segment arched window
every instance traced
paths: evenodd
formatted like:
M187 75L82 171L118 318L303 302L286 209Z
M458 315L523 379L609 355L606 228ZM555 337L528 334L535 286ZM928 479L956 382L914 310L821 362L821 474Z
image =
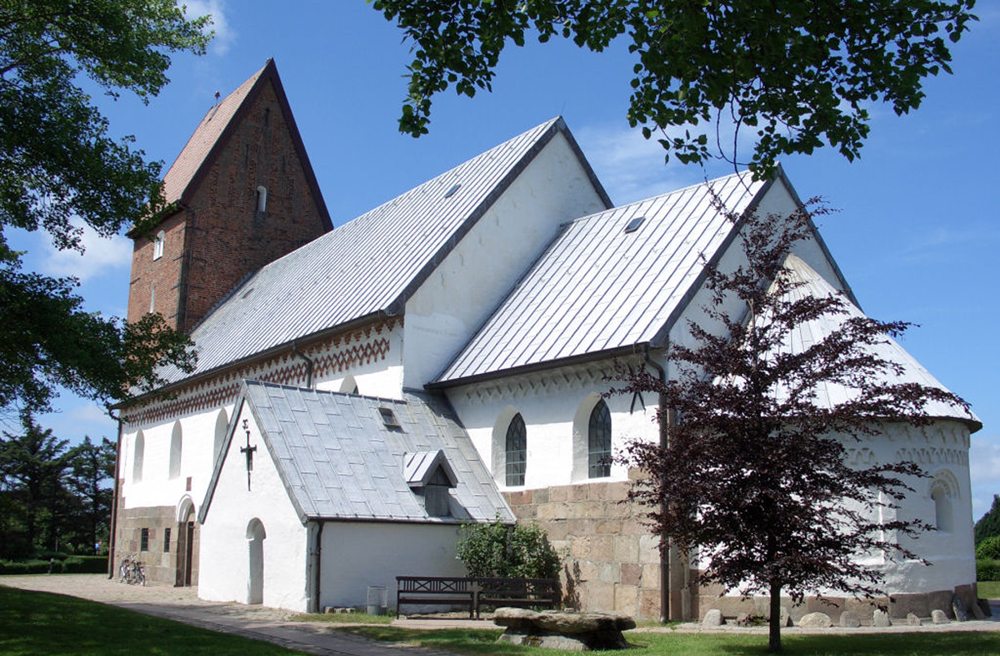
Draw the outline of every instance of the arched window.
M267 189L263 186L258 186L256 190L256 210L258 213L262 213L266 211L267 197Z
M132 478L133 482L140 482L142 479L144 455L144 436L141 430L137 434L135 440L133 458L133 465Z
M154 240L154 244L153 259L156 260L163 256L164 252L165 236L165 232L162 230L157 233L157 234Z
M526 461L526 427L520 412L513 417L507 429L505 443L505 482L507 486L521 486L525 484Z
M176 421L173 427L170 444L169 465L169 478L174 479L179 477L181 472L182 441L182 434L180 422Z
M343 380L340 387L340 392L348 394L359 394L358 386L353 375L348 374Z
M150 284L150 296L149 313L155 313L155 305L156 289L155 282Z
M611 416L607 405L602 398L594 407L590 415L588 429L588 478L601 478L610 476L611 464Z
M221 456L221 452L228 427L228 419L226 410L222 408L217 417L213 445L213 463L217 463Z
M952 505L950 495L946 485L937 483L932 488L931 497L934 502L935 510L935 525L938 531L950 533L953 531L953 520Z

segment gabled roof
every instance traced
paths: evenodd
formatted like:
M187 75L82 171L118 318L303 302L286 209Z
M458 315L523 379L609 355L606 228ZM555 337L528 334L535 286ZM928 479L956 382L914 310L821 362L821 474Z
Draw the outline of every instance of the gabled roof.
M227 454L236 429L236 420L244 404L249 406L267 451L301 520L390 521L441 523L492 521L498 516L512 522L514 518L470 440L445 402L430 395L408 394L403 401L244 381L223 450ZM450 493L451 517L430 516L408 481L404 466L408 453L440 453L428 461L441 463L456 482ZM219 458L198 517L201 523L206 519L225 459ZM385 426L379 409L390 408L398 419L401 431Z
M884 361L901 367L899 373L887 370L882 377L887 384L917 383L923 386L948 391L935 377L893 339L885 336L885 340L872 349L874 355ZM799 353L824 340L851 318L866 316L860 309L845 297L843 314L827 314L812 320L799 323L789 334L789 342L783 348L791 353ZM800 258L791 253L786 260L785 265L790 281L799 284L786 295L786 300L791 301L812 296L819 298L839 294L835 288ZM969 424L972 433L983 427L976 414L958 405L933 401L924 406L924 414L933 418L957 419ZM819 386L814 402L817 406L831 408L847 401L853 397L854 392L846 386L827 382Z
M273 60L269 58L265 65L224 99L215 104L206 114L164 177L163 182L164 199L167 204L178 203L184 204L190 201L200 182L213 165L217 156L227 144L240 121L268 82L273 85L295 148L322 219L328 228L332 228L331 221Z
M699 283L706 262L720 256L735 235L736 228L713 203L713 192L730 211L740 214L758 204L771 182L753 182L749 173L735 174L569 222L494 314L431 386L468 382L498 374L608 353L643 345L660 346Z
M405 302L543 148L559 133L566 137L603 200L611 204L561 118L556 117L472 159L341 226L254 273L190 333L199 354L196 376L322 331L371 318L402 314ZM170 384L188 377L173 368L162 374Z
M408 485L412 487L426 487L436 478L436 474L440 471L450 487L454 487L458 484L458 480L450 466L443 450L435 451L422 451L404 454L404 477Z

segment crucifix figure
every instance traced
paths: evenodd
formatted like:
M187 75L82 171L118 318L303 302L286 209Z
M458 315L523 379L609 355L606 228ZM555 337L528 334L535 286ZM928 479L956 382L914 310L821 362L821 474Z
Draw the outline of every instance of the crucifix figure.
M253 454L258 448L250 445L250 432L248 426L248 419L243 419L243 427L246 433L246 446L240 448L240 452L244 454L246 458L247 476L248 492L251 488L251 474L253 467Z

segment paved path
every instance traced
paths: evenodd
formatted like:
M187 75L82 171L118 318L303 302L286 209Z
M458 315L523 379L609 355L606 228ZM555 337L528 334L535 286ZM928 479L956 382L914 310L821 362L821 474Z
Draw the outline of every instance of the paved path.
M295 650L323 656L411 656L415 653L430 656L451 656L444 652L375 642L332 629L330 623L294 622L289 620L294 613L284 610L230 603L207 602L196 598L196 588L179 588L155 584L144 587L129 586L109 580L105 575L0 576L0 585L64 594L100 602L209 629L267 641ZM885 628L864 627L851 629L804 629L795 626L781 630L784 635L832 633L907 633L917 631L1000 631L1000 600L992 600L993 617L985 621L953 622L943 625L924 624L921 628L902 625ZM393 626L408 628L499 628L490 621L475 621L464 619L403 619L393 621ZM706 630L694 622L673 627L641 629L646 631L711 632L766 634L767 627L748 628L727 626Z
M277 609L231 603L206 602L197 598L195 588L182 588L153 584L143 587L125 585L110 580L104 575L0 576L0 585L68 595L108 604L209 629L267 641L291 649L323 656L413 656L415 652L430 656L444 656L445 652L379 643L333 629L330 623L293 622L288 619L296 613ZM435 628L458 626L470 628L497 628L492 622L463 620L397 620L393 625L406 627Z

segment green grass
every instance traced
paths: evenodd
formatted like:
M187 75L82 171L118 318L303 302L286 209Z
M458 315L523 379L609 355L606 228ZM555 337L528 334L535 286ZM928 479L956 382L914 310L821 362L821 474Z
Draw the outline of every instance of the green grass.
M808 656L996 656L1000 651L1000 633L996 632L928 633L865 635L783 635L784 654ZM459 654L546 656L573 655L579 656L579 652L573 652L523 647L494 642L501 631L452 629L432 630L403 629L388 627L352 627L339 630L378 640L444 650ZM624 652L591 652L595 654L611 654L630 656L733 656L766 654L767 635L652 633L629 633L626 638L638 648Z
M316 622L336 624L354 624L387 625L393 621L394 616L388 615L371 615L366 613L356 612L349 613L297 614L288 618L292 621L303 622Z
M977 583L978 595L980 598L993 599L1000 599L1000 581L981 581Z
M0 586L0 654L7 656L106 656L149 654L160 656L212 656L237 653L242 656L301 656L301 652L292 651L268 643L210 631L114 607L60 595L26 591Z

